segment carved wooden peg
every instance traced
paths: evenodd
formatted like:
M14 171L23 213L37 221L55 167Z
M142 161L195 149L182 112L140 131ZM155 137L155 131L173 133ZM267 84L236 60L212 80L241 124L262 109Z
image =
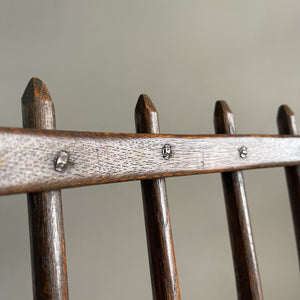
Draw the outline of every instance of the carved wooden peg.
M222 180L227 216L234 265L238 299L242 300L246 299L257 300L262 300L263 296L260 279L253 238L252 233L247 201L242 172L236 171L234 172L226 172L222 173ZM225 101L217 101L214 114L215 131L219 134L235 134L235 127L233 115L229 107ZM244 146L239 149L240 157L246 158L248 149Z
M32 193L27 194L28 203L29 223L31 246L32 274L34 299L47 299L68 300L68 294L67 271L62 207L60 189L55 191ZM55 112L53 103L46 85L39 78L33 78L29 81L22 98L23 126L27 128L50 129L55 129Z
M146 229L148 250L150 269L152 285L153 299L177 300L181 299L177 271L170 219L166 188L165 179L156 179L152 180L142 180L141 183L144 207L145 225ZM146 95L141 95L138 100L135 111L136 129L138 133L159 133L158 113L150 98ZM171 155L169 154L166 149L166 155Z
M159 126L158 113L156 108L150 99L146 94L141 94L143 95L140 95L135 108L135 117L136 131L139 133L148 133L159 134Z
M300 265L300 166L291 166L289 167L285 167L285 171L288 188L291 208L293 219L295 237L297 246L298 257L299 267ZM297 131L295 117L293 112L287 105L283 105L279 107L277 118L277 122L279 134L297 135Z
M277 122L278 128L280 134L284 134L297 135L297 130L296 125L295 116L292 110L286 105L281 105L278 110L277 118Z

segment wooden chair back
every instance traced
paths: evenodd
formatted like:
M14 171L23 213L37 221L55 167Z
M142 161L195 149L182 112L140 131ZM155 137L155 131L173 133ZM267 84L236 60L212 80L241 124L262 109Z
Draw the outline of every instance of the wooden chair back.
M277 166L284 166L286 174L299 258L300 256L300 173L299 160L290 159L288 152L282 154L282 161L272 161L264 163L250 161L243 166L223 167L216 166L214 170L221 172L234 267L238 299L263 300L263 295L252 232L242 170L251 168ZM51 185L49 180L49 185L44 185L45 191L35 184L24 187L17 186L10 188L3 188L1 194L19 192L30 191L27 195L31 249L33 288L34 299L68 299L67 270L61 194L59 187L66 187L57 180ZM152 286L153 299L176 300L181 299L172 234L165 179L161 176L147 173L148 165L144 165L145 175L141 174L135 175L125 173L124 178L109 178L107 182L142 179L141 184ZM34 77L28 84L22 98L23 128L55 130L55 115L54 106L45 83ZM157 109L147 95L141 95L138 100L135 111L136 132L140 134L154 134L159 136L160 132ZM232 112L225 101L218 101L215 106L214 121L216 134L236 135L236 131ZM297 136L294 114L286 105L279 107L277 119L279 135ZM69 153L62 153L55 161L55 168L60 177L63 172ZM238 149L238 159L246 161L251 149L246 145L242 144ZM163 158L168 161L173 155L171 145L167 144L162 149ZM168 176L183 175L180 171L172 171L166 169L164 174ZM86 184L96 184L106 182L92 179ZM212 171L205 169L203 158L203 173ZM68 186L79 186L81 181L74 184ZM54 186L58 187L54 190L48 190ZM198 173L190 170L188 174Z

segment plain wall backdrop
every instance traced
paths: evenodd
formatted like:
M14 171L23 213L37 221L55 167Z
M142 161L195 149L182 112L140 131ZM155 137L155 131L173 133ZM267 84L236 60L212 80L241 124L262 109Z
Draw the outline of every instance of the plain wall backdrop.
M235 1L231 0L191 1L141 1L91 1L67 0L29 1L1 0L0 8L0 126L22 127L20 99L30 77L37 76L45 82L55 103L57 129L120 132L135 132L134 110L139 94L147 93L159 110L161 133L199 134L214 133L213 116L215 100L226 99L234 114L237 131L241 133L277 133L276 114L280 104L289 104L294 111L300 128L300 2L296 0L271 0ZM70 299L126 299L130 300L151 299L151 288L140 186L139 182L123 183L63 190L63 202ZM180 285L183 299L236 299L234 275L220 174L210 174L166 179ZM299 272L289 203L283 168L244 172L253 231L265 299L280 300L294 300L300 297ZM32 299L30 256L26 195L0 197L0 299Z

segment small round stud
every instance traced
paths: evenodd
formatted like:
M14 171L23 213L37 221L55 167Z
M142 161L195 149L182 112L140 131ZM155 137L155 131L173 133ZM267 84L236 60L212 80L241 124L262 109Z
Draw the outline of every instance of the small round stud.
M241 159L242 158L246 158L246 157L248 153L247 147L243 146L242 147L238 149L240 154Z
M167 160L170 159L170 158L172 154L171 145L167 144L165 144L162 149L162 154L163 158Z
M69 154L65 151L61 151L58 156L55 160L54 164L55 166L55 170L59 172L62 172L65 168L67 165L69 157Z

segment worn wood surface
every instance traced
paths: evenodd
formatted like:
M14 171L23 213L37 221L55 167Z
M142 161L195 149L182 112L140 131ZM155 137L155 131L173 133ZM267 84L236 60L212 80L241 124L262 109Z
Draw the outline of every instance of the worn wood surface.
M133 180L150 179L173 176L239 170L267 167L300 165L300 137L283 137L262 135L242 136L211 135L197 136L108 133L99 133L28 129L6 128L0 128L0 195L14 193L42 191L95 184ZM70 157L61 172L55 170L55 163L63 152ZM171 146L172 151L170 159L163 159L162 148L167 144ZM248 149L248 156L241 159L239 149L245 145Z
M237 289L238 299L243 300L262 300L263 296L256 256L254 242L252 235L251 225L242 171L236 171L234 172L224 172L221 174L222 178L223 187L227 217L231 243L232 253L234 263L235 275ZM219 101L216 103L214 116L215 124L215 129L216 133L221 134L225 133L230 134L235 134L235 128L233 115L229 107L225 101Z
M300 263L300 166L293 166L291 167L286 167L285 171L289 194L291 208L293 219L294 229L297 247L299 265ZM277 119L278 129L280 134L284 134L297 135L297 131L294 113L287 105L281 105L278 111Z
M177 300L181 299L177 271L170 218L167 196L165 179L155 179L153 180L142 180L141 184L143 199L145 222L151 278L152 283L153 299L158 300ZM158 114L156 109L152 102L147 95L141 95L136 105L135 114L136 130L140 133L146 133L159 134L159 129Z
M34 299L43 299L68 300L68 294L67 271L66 261L64 231L62 209L61 194L59 190L45 192L27 194L28 202L29 226L31 247L33 293ZM22 98L23 126L27 128L55 129L55 115L54 106L47 88L43 82L36 78L32 78L28 84ZM18 163L22 163L21 159Z

